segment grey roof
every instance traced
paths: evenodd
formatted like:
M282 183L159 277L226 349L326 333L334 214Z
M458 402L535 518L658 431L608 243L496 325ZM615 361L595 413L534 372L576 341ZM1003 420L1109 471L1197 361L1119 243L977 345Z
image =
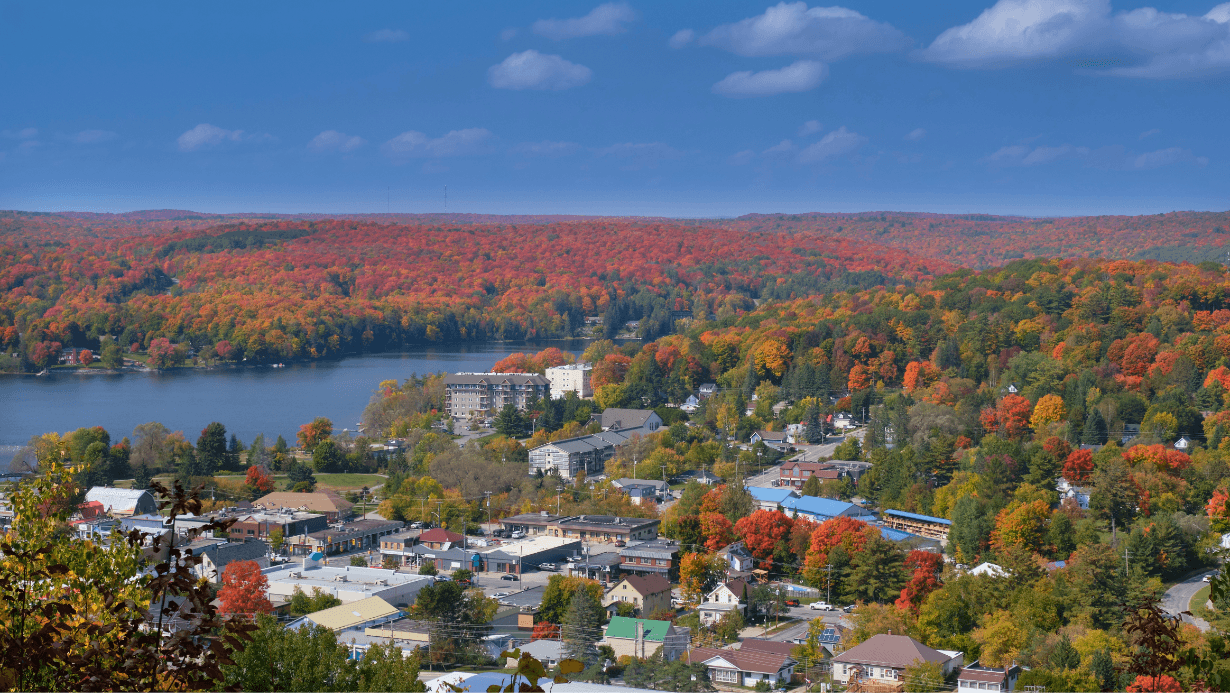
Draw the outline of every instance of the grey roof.
M604 410L601 416L601 427L606 428L616 428L621 429L643 427L651 416L655 414L654 410L609 408Z
M907 636L900 635L878 634L858 645L834 657L834 661L900 668L908 667L915 661L946 663L950 657Z
M309 533L308 536L322 541L329 537L333 540L343 540L357 536L365 536L369 534L393 528L403 527L405 523L400 521L380 520L360 520L344 524L339 528L332 527L327 529Z
M564 647L564 643L558 640L537 640L518 646L523 655L527 653L540 660L547 659L557 660L563 658Z
M203 547L199 549L194 549L194 555L208 556L215 565L220 567L235 561L255 560L268 555L269 547L266 542L258 540L251 540L244 542L233 542L221 543Z
M528 384L545 386L550 387L550 382L545 377L533 374L501 373L455 373L444 376L444 385L459 384L488 384L507 383L517 385L523 385Z
M499 598L501 603L517 607L537 607L541 605L545 590L545 585L540 585L535 587L529 588L512 594L505 597Z
M634 485L639 486L650 486L662 490L668 489L668 483L661 480L647 480L628 478L620 478L613 483L620 487L626 487Z
M656 540L621 549L619 553L623 556L655 558L667 558L676 555L680 549L679 545L673 542L668 543L662 540Z

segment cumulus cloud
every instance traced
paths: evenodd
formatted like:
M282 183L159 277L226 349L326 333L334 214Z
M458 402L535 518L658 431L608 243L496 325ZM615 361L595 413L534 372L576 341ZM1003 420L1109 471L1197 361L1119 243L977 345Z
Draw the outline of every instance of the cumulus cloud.
M503 89L520 90L528 89L549 90L562 90L585 85L592 77L592 71L587 67L573 63L557 55L544 55L533 49L511 55L502 62L488 69L488 81L492 87Z
M691 43L695 37L695 32L691 29L684 29L677 32L669 39L668 44L671 48L678 49L682 48Z
M73 135L70 139L74 142L80 144L88 144L99 143L113 140L117 138L118 134L114 132L105 130L84 130Z
M793 142L789 139L785 139L775 145L764 150L762 154L766 156L770 156L782 154L788 154L794 152L796 148Z
M200 149L216 146L225 142L237 142L243 140L244 134L242 130L226 130L207 123L201 123L192 129L185 132L177 138L178 147L182 151L187 152L196 151Z
M491 132L482 127L451 131L439 138L431 138L422 132L414 131L407 131L385 142L381 147L381 151L391 158L397 160L416 158L437 158L483 154L489 151L488 142L492 136Z
M536 157L558 157L570 155L580 150L580 145L573 142L557 141L542 141L540 142L528 142L519 144L511 148L509 152L518 155Z
M350 152L362 146L366 141L360 137L347 135L335 130L328 130L320 133L308 143L307 148L315 152Z
M546 19L536 21L532 26L532 32L553 40L559 40L597 35L613 35L621 33L626 30L625 24L632 22L637 18L635 11L625 2L613 2L600 5L584 17L567 19Z
M946 30L917 55L922 59L962 68L997 68L1035 61L1074 57L1086 59L1077 67L1099 74L1162 79L1206 76L1230 70L1230 3L1223 3L1202 16L1163 12L1147 7L1114 14L1109 0L1000 0L969 23Z
M924 138L926 134L926 130L922 128L917 128L905 135L904 139L911 141L918 141Z
M1208 163L1208 158L1195 156L1190 150L1174 147L1138 154L1129 151L1121 145L1107 146L1095 149L1067 144L1056 146L1033 146L1017 144L1003 147L984 158L983 162L994 167L1027 167L1043 165L1066 160L1077 161L1088 167L1123 171L1146 170L1179 163L1192 163L1202 166Z
M410 39L409 33L403 30L382 29L366 34L363 38L364 41L370 43L389 43L404 42Z
M855 152L866 142L866 138L848 130L844 126L830 132L823 138L800 151L797 157L798 163L818 163Z
M802 60L780 69L756 72L742 71L733 73L712 86L712 92L729 97L754 97L806 91L815 88L827 77L829 71L827 65L818 61Z
M799 127L798 136L802 137L822 131L822 124L817 120L809 120Z
M911 42L903 33L888 24L872 20L856 11L841 7L822 7L808 8L806 2L782 2L760 15L715 28L699 40L701 44L720 48L744 56L765 56L789 54L817 56L820 60L831 61L856 53L890 52L908 48Z

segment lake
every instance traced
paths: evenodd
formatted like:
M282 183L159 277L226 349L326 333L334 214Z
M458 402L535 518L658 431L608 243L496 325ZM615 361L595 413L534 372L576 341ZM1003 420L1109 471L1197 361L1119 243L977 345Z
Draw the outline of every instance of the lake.
M0 375L0 470L7 468L8 457L33 436L52 431L63 433L82 427L101 425L111 434L113 443L130 434L135 426L152 421L159 421L173 431L180 430L193 443L207 423L219 421L246 444L263 432L270 446L280 433L292 446L300 426L321 415L332 419L335 431L354 429L379 382L390 379L403 380L413 373L485 372L497 361L515 352L534 353L550 345L579 355L588 343L584 340L563 340L541 343L495 343L456 345L403 352L363 355L336 360L287 364L283 369L264 366L210 369L185 369L159 373L87 374L61 370L43 377Z

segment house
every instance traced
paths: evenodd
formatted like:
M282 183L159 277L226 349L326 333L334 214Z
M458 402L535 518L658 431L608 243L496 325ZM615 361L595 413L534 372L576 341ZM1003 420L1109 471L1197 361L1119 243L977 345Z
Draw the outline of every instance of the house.
M335 632L361 628L372 628L398 620L402 615L400 611L381 597L375 596L311 613L287 624L289 630L311 625L318 625Z
M296 493L292 492L276 492L265 495L252 503L255 508L266 510L275 510L288 509L323 514L329 522L343 521L351 516L353 504L333 492Z
M683 472L675 477L676 481L682 483L693 481L707 485L716 485L722 483L722 478L713 473L703 469L701 470L691 470Z
M887 527L908 532L915 535L940 540L946 540L952 525L951 520L890 509L882 512L882 522Z
M720 649L701 647L690 650L685 659L692 664L702 664L707 668L711 681L718 685L733 685L751 687L763 682L774 688L791 681L797 662L787 654L765 650L749 649Z
M754 567L754 558L751 553L747 550L743 542L739 541L729 545L717 552L717 556L726 562L728 567L728 573L739 573L750 572Z
M976 575L996 577L1009 577L1010 573L1001 566L988 562L983 562L968 572L972 575Z
M807 426L803 423L792 423L785 426L786 442L792 445L800 445L807 444Z
M779 468L779 486L801 490L808 479L814 476L822 481L839 479L846 475L842 470L827 462L809 462L797 460L791 460L782 464Z
M1178 439L1174 444L1174 449L1184 452L1188 451L1191 445L1191 441L1185 436Z
M785 488L775 488L765 487L749 486L745 488L753 498L756 504L758 509L773 511L777 511L782 509L782 504L789 498L794 498L798 497L793 489Z
M555 471L564 478L572 478L583 471L588 475L602 473L605 469L605 462L614 456L618 448L639 438L648 431L643 428L605 430L599 433L558 440L531 449L529 453L529 470L531 474L538 472L545 474Z
M768 431L760 430L755 432L750 436L749 441L752 445L763 442L767 446L785 453L790 449L790 445L787 440L787 435L785 431Z
M704 601L697 607L701 625L710 625L717 622L728 613L736 610L741 614L746 614L746 600L749 587L743 579L734 579L721 584L704 597Z
M550 395L552 399L562 399L571 391L581 398L593 397L593 389L591 383L593 365L586 363L576 363L552 367L545 369L545 377L549 381Z
M669 492L669 486L666 481L658 480L646 480L626 478L621 478L611 482L614 487L625 491L630 496L633 503L638 504L643 500L650 500L658 502L666 499Z
M517 409L524 411L531 401L545 399L550 395L551 383L547 378L534 374L500 373L454 373L444 377L445 399L445 411L456 420L466 420L472 415L481 416L497 413L506 405L511 404Z
M700 385L698 389L699 395L703 398L708 398L714 396L718 391L718 386L714 383L705 383Z
M215 583L220 583L223 572L230 563L241 561L253 561L263 569L270 567L269 552L269 545L263 541L255 540L246 542L216 542L196 548L191 543L188 548L193 548L194 555L202 557L202 561L193 569L198 575Z
M959 670L957 678L958 684L956 693L964 693L968 691L1014 691L1017 679L1022 669L1018 666L999 668L980 666L976 660L971 664Z
M646 616L661 611L668 611L671 607L671 584L664 576L657 574L647 575L628 575L608 591L603 599L603 605L607 607L608 612L614 613L614 607L621 603L631 603L636 609L638 613Z
M409 547L400 554L403 564L411 568L417 568L430 562L440 572L452 571L467 569L477 573L483 570L484 563L482 555L471 549L465 549L459 546L445 549L433 549L425 545L420 544ZM395 555L386 550L381 549L382 556Z
M529 654L542 663L548 670L556 666L561 660L566 658L564 651L564 643L558 640L534 640L518 647L522 655ZM515 668L519 660L509 657L506 661L506 667Z
M698 399L696 395L691 395L680 405L680 409L686 413L691 414L698 410L700 403L700 399Z
M1088 510L1091 496L1091 490L1085 487L1079 487L1072 484L1064 477L1059 477L1056 484L1056 489L1059 494L1061 503L1066 500L1071 499L1082 509Z
M1120 442L1121 446L1126 446L1135 438L1140 436L1140 424L1125 424L1123 426L1123 430Z
M620 566L623 572L638 575L646 575L657 574L672 580L678 573L678 562L679 546L674 540L655 540L620 549L621 562Z
M846 629L845 627L839 624L826 624L824 628L816 638L816 642L830 658L841 650L841 645Z
M611 430L644 428L647 433L655 432L664 425L660 416L652 410L612 408L608 408L602 412L600 420L601 429L605 431Z
M613 543L618 541L649 540L657 538L661 520L600 515L557 516L545 512L522 514L500 520L501 527L511 532L521 532L527 535L541 535L577 539L592 542Z
M873 513L856 504L832 499L807 496L797 498L788 498L782 504L784 511L796 517L805 517L813 521L821 522L838 517L848 517L868 521L874 518Z
M128 517L141 514L157 514L159 511L157 502L148 490L135 490L96 486L88 491L84 499L86 503L97 502L102 506L105 512L114 517Z
M462 535L442 528L434 528L422 532L418 537L418 543L432 549L447 549L461 544L463 540Z
M940 664L944 676L948 676L954 669L961 666L963 659L962 652L944 652L930 648L905 635L876 634L862 643L839 654L832 659L833 667L832 675L835 681L847 686L858 684L879 684L900 685L904 670L916 662L935 663Z
M608 645L615 651L616 657L627 655L643 659L654 656L661 650L664 661L674 661L687 652L691 637L690 629L675 626L671 622L616 616L606 626L604 636L597 644Z

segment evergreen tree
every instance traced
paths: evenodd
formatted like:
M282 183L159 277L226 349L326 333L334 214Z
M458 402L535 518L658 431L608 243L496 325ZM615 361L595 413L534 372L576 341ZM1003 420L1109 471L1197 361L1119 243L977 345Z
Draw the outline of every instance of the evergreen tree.
M822 443L825 437L822 423L819 411L819 407L813 404L807 408L804 422L805 424L805 436L808 443L813 445Z
M1081 439L1082 444L1099 445L1106 444L1108 437L1108 429L1107 424L1100 411L1096 408L1092 408L1089 413L1082 432Z
M748 367L741 391L745 399L750 401L759 383L758 374L757 376L755 361L753 357L749 356L748 361Z
M292 460L287 467L287 475L291 484L292 488L299 486L299 484L305 484L314 488L316 481L311 467L298 461Z
M848 582L852 592L858 600L869 602L891 602L900 592L905 583L903 568L904 558L901 551L895 544L876 535L871 537L854 559Z
M1118 680L1112 657L1106 649L1095 651L1092 656L1090 667L1095 679L1100 685L1101 690L1115 690L1118 684Z
M226 467L227 453L227 442L225 426L218 422L212 422L202 430L197 442L197 459L199 463L200 476L211 476L218 470Z
M806 480L801 489L801 495L804 496L819 497L821 493L821 485L819 477L813 475Z
M238 469L240 465L240 454L244 451L244 447L233 432L229 440L226 459L226 468L232 470Z
M501 435L511 438L518 438L524 435L525 423L522 415L513 404L509 403L504 405L495 420L495 429Z
M153 477L146 463L142 462L135 471L132 488L136 490L143 490L149 488Z
M1079 668L1080 664L1081 658L1079 653L1071 643L1066 633L1062 638L1050 657L1050 663L1053 668L1062 670Z
M1057 560L1066 560L1071 553L1076 549L1075 532L1070 518L1066 513L1056 512L1052 516L1047 535L1047 542L1056 549L1054 554Z
M343 460L343 453L332 439L326 439L318 444L312 453L312 466L316 472L325 473L335 473L339 471Z
M565 656L583 662L587 668L599 663L599 653L594 643L600 637L604 615L602 606L588 589L576 589L563 619L561 631Z

